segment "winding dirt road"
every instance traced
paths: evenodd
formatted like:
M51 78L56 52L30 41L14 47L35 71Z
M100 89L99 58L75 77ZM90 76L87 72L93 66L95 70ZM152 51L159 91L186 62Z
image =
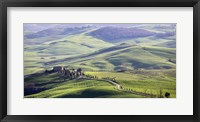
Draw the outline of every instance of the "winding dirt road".
M140 92L132 91L123 89L123 88L120 84L115 82L111 80L105 80L103 81L107 81L112 84L117 86L118 89L125 92L134 94L143 96L148 97L156 97L156 95L149 94Z
M122 89L124 88L118 83L111 80L101 79L96 79L94 80L102 81L106 81L118 87L117 88L117 89L125 92L134 94L139 95L146 97L156 97L156 95L154 95L146 93L139 92Z

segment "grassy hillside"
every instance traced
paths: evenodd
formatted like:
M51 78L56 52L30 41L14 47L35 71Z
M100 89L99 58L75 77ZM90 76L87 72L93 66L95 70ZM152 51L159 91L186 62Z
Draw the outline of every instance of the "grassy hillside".
M163 97L165 93L168 92L171 94L171 97L176 97L176 73L174 69L169 69L171 70L141 70L137 71L137 70L130 73L126 72L127 73L106 72L86 72L86 74L97 76L100 78L107 77L115 78L118 83L121 84L124 89L133 90L139 92L152 94L158 96L159 96L161 90L162 92Z
M102 41L103 40L96 39L90 36L88 36L84 33L80 33L82 34L77 34L69 36L63 37L60 39L56 39L52 41L47 41L43 38L52 38L50 37L45 37L39 38L26 40L27 42L30 41L29 44L31 45L25 45L24 48L24 54L25 70L25 74L28 74L36 72L41 70L42 69L48 68L48 65L44 64L44 63L55 60L62 59L68 57L80 55L90 53L100 49L108 47L113 46L113 44ZM44 41L39 41L42 40Z
M68 97L73 98L91 98L96 97L94 98L115 97L131 97L133 98L144 97L142 96L131 94L126 93L122 91L120 91L113 85L109 83L104 81L90 80L76 79L78 80L71 80L63 82L62 83L62 79L60 84L58 81L57 85L55 82L54 88L35 94L26 96L26 98L35 98L33 97L40 98L47 98L45 97L52 98L63 98ZM39 83L42 83L40 82L42 79L43 83L42 81L43 85L45 81L48 82L49 82L50 79L55 81L55 79L58 79L57 76L56 77L55 74L47 77L39 78ZM52 86L45 85L42 87L49 88ZM36 83L38 80L36 77L37 80Z
M123 66L127 68L134 69L138 69L142 68L147 69L154 69L171 68L175 68L175 64L169 61L169 59L174 60L175 60L175 58L176 50L174 49L169 48L153 47L143 47L135 45L118 45L120 46L116 46L100 50L90 54L79 56L71 57L59 60L52 61L48 62L48 64L53 65L62 64L85 68L88 70L90 69L93 70L116 70L122 67Z
M176 48L176 41L167 41L169 42L165 42L154 45L154 46L165 47L172 48Z
M115 43L122 39L127 39L141 37L147 37L153 35L155 35L153 34L155 33L150 31L137 28L131 28L115 27L104 27L93 31L89 33L88 34L96 38L101 39L108 42Z
M157 97L164 96L166 92L170 93L172 98L176 97L176 80L174 76L175 70L136 70L132 72L123 72L119 73L115 72L100 72L94 71L96 72L86 71L85 74L87 75L96 76L96 79L76 79L72 80L66 79L60 75L56 73L50 74L45 74L38 76L25 77L25 88L29 88L30 84L36 89L45 89L45 90L31 95L27 95L26 98L66 98L94 98L92 97L99 98L107 98L105 97L113 98L117 97L124 98L133 98L152 97L150 96L143 96L142 94L149 94L154 95ZM115 78L118 83L122 86L122 90L119 90L116 85L112 84L105 80L100 80L106 77ZM142 93L141 95L139 94L127 93L126 90L133 91L138 93Z

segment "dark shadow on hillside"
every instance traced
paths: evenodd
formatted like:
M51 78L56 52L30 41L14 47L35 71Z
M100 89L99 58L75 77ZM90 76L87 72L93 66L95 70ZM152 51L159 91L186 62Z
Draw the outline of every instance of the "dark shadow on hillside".
M75 94L67 95L59 96L59 98L91 98L102 97L103 99L103 96L112 95L113 95L113 93L106 91L98 91L94 90L96 91L92 90L88 89L89 90L86 90L79 94Z
M24 96L25 96L38 93L44 91L45 90L49 90L46 88L25 88L24 91Z

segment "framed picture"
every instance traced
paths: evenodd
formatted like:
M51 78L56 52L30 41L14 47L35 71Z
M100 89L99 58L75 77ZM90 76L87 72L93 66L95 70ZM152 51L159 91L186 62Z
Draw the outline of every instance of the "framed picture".
M58 121L123 121L159 121L164 122L168 121L173 122L183 121L199 122L199 68L199 19L200 5L198 0L164 0L160 1L156 0L143 0L139 1L135 0L130 1L115 0L101 1L83 0L85 1L77 0L73 1L69 0L31 0L27 1L23 0L3 0L1 3L1 44L1 71L0 75L1 79L0 83L1 89L0 93L1 105L1 120L6 122L15 121L41 121L45 120Z

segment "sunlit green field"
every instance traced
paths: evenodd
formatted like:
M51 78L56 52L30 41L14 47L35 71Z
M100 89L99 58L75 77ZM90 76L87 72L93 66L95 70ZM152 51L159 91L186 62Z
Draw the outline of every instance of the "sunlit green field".
M106 72L86 72L86 74L89 74L100 77L100 78L107 77L116 78L117 82L122 85L124 89L130 89L139 92L152 94L157 95L161 94L160 93L161 90L164 97L164 93L168 92L170 93L172 98L175 98L176 96L176 80L173 73L175 73L175 70L168 70L164 71L158 70L152 71L152 70L150 71L141 71L130 73L124 73Z
M161 71L160 70L154 71L150 70L152 71L141 71L130 73L105 72L85 72L86 76L88 74L93 76L97 76L97 79L93 79L89 80L85 79L81 79L71 80L65 79L56 73L48 75L44 75L39 77L26 78L26 83L33 83L34 81L34 85L38 88L43 88L50 89L39 93L31 95L25 96L29 98L34 98L34 97L38 98L55 97L60 97L62 98L67 97L74 98L72 97L79 98L87 98L98 97L102 98L106 97L113 98L117 97L124 98L137 98L152 97L150 96L146 96L127 93L122 90L120 90L114 85L106 81L100 80L106 77L115 78L118 83L122 86L124 90L128 90L135 91L141 93L151 94L160 97L160 93L164 98L164 93L168 92L172 95L170 95L171 99L176 97L176 82L172 72L175 72L175 70L171 70Z
M118 90L113 86L109 85L111 84L99 83L95 83L99 81L92 80L90 81L84 80L84 83L71 83L62 84L62 86L59 86L55 88L50 89L40 93L33 95L27 96L28 99L28 97L32 98L36 97L37 98L47 98L45 97L52 98L94 98L92 97L99 98L104 98L108 97L109 98L120 97L125 98L129 97L134 98L142 97L142 96L131 94L126 93ZM78 81L73 81L76 82Z

